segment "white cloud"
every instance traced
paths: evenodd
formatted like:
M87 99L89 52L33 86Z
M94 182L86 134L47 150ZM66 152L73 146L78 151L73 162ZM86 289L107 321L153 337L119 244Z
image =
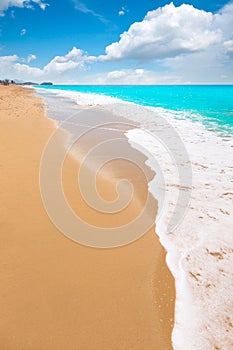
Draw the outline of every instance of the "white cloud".
M233 40L227 40L229 41L225 41L223 44L223 46L227 54L228 53L233 54Z
M21 0L1 0L0 3L0 14L3 15L6 10L10 7L17 7L24 8L22 7L29 8L33 8L33 4L37 4L43 11L49 5L45 3L44 4L43 0L27 0L29 1Z
M222 34L222 40L217 44L209 46L206 50L187 56L182 55L177 57L164 59L161 63L165 69L169 70L171 74L181 74L183 79L184 80L188 80L192 83L200 84L205 83L216 84L220 83L233 84L233 77L232 60L233 56L231 51L232 47L233 10L233 2L223 7L219 12L213 15L213 29L221 30Z
M93 56L88 56L81 50L76 48L76 47L72 47L74 48L64 56L57 56L53 59L44 67L44 71L47 73L51 73L55 72L59 74L63 73L69 70L73 70L75 69L80 70L84 70L85 68L85 63L89 63L95 61L95 57Z
M14 79L30 80L35 77L39 77L43 75L43 70L40 69L35 67L31 67L25 64L23 64L19 63L20 59L17 55L13 55L11 56L0 56L0 78L3 79L5 78Z
M142 68L137 69L117 70L97 75L94 80L86 82L89 83L106 85L107 84L120 85L124 84L129 85L138 85L142 84L146 85L159 84L178 84L182 82L179 76L174 76L170 75L166 72L158 73L150 70L146 70Z
M20 36L24 36L26 34L27 30L25 28L21 30L20 35Z
M233 29L233 1L231 1L231 2L224 6L219 12L214 15L214 20L213 27L216 28L221 28L224 37L228 37L232 36L233 32L232 27Z
M31 80L31 78L40 77L42 77L44 73L43 70L40 69L35 67L31 67L25 64L15 63L13 67L14 71L15 75L16 73L16 78L20 78L22 77L26 80Z
M118 13L119 16L124 16L128 11L128 9L126 7L122 6L120 11Z
M13 62L17 61L18 60L18 56L16 55L13 55L9 56L0 56L0 61L1 65L9 65Z
M26 59L27 63L28 63L32 62L31 61L36 59L37 58L36 55L32 54L30 54L29 56L28 54L27 61Z
M180 54L191 53L206 49L212 44L220 41L221 37L221 30L217 28L213 28L214 15L212 13L199 10L190 5L184 4L176 8L172 3L156 10L148 12L142 22L136 22L130 26L129 30L121 35L120 40L106 47L106 55L101 57L102 60L108 60L131 59L141 60L162 59L168 57L174 57Z
M44 3L40 1L39 0L38 4L42 10L45 10L47 6L50 6L46 3ZM34 1L35 0L33 0L33 1Z
M73 2L75 5L75 9L83 13L92 15L92 16L96 17L102 22L105 24L108 24L108 20L106 20L106 18L100 14L95 12L95 11L87 7L85 4L78 0L73 0Z
M75 76L86 69L86 65L95 61L96 61L96 57L86 55L83 51L75 47L64 56L57 56L52 59L47 65L42 68L32 67L27 64L19 62L25 62L29 63L37 58L35 55L31 54L25 59L20 58L16 55L8 56L0 56L0 78L3 79L7 77L11 79L18 79L26 81L31 80L37 79L44 80L53 80L58 81L61 79L65 80L67 75Z
M127 76L127 73L125 71L117 70L116 71L112 71L108 73L106 78L111 80L111 79L115 80L125 78L123 77Z

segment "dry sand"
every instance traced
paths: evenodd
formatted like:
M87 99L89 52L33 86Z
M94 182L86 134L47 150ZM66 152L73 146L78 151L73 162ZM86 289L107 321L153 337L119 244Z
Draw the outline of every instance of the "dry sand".
M1 236L0 255L0 350L46 350L50 349L101 350L163 350L172 349L171 334L173 325L175 292L173 279L165 263L165 252L152 228L146 235L129 245L113 249L98 249L85 247L74 242L62 235L51 222L44 209L39 190L39 166L43 149L49 137L55 128L54 123L46 118L43 103L40 99L33 96L33 90L12 86L0 88L0 141L0 192L0 232ZM73 190L78 163L69 157L66 162L63 176L65 192L73 208L88 221L105 222L112 222L108 215L94 218L90 210L86 210L77 189ZM106 199L114 197L115 191L111 183L98 176L98 185ZM120 220L124 222L127 215L132 216L133 210L136 214L140 207L134 203L123 213Z

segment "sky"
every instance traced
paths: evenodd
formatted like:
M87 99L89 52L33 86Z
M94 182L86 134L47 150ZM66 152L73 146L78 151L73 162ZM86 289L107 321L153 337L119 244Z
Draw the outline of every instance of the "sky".
M199 0L176 1L172 2L159 0L97 0L0 0L0 79L9 79L38 82L51 81L56 84L233 84L233 1L216 0L210 1Z

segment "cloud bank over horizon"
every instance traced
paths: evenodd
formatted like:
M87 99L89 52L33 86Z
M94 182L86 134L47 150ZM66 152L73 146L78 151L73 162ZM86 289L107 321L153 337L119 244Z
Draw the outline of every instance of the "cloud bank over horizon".
M233 83L233 71L232 67L233 49L233 5L231 1L215 14L197 9L191 5L183 4L177 7L172 3L148 12L142 21L131 24L128 30L121 34L119 41L111 43L104 48L105 54L92 56L75 46L67 53L62 56L57 55L42 67L31 66L31 62L37 58L35 54L31 53L25 58L20 58L15 52L8 56L0 56L0 74L1 78L37 81L46 80L51 80L56 83L107 84L154 84L219 83ZM4 0L0 7L0 11L6 9L8 5L18 3L18 6L24 6L25 2L20 0ZM44 10L45 3L38 0L34 0L26 3L36 3Z

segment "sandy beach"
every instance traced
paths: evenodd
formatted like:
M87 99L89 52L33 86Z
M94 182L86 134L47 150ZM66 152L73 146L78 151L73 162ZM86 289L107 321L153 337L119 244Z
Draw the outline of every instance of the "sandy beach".
M1 237L0 260L0 342L2 350L41 350L54 349L121 350L125 349L136 350L172 350L171 334L173 326L175 293L174 282L165 262L165 253L153 228L144 236L131 244L113 249L98 249L86 247L72 241L60 233L48 217L42 203L39 187L39 169L41 156L45 145L55 128L55 124L45 117L45 109L42 100L33 95L33 90L15 86L0 87L1 156L0 171L1 194L0 209L1 213L0 226ZM78 164L71 156L65 161L63 178L65 191L73 208L87 221L114 227L114 221L106 214L93 216L93 212L85 207L78 190L74 190L74 186ZM106 180L106 176L98 176L97 182L103 196L110 199L116 195L114 185ZM119 216L122 222L140 211L139 201L133 203ZM133 170L128 167L126 175L133 178ZM144 182L139 192L143 196L146 187Z
M229 0L206 2L164 2L127 0L111 2L80 0L61 1L51 0L1 0L0 5L0 292L0 350L233 350L233 80L233 2Z

